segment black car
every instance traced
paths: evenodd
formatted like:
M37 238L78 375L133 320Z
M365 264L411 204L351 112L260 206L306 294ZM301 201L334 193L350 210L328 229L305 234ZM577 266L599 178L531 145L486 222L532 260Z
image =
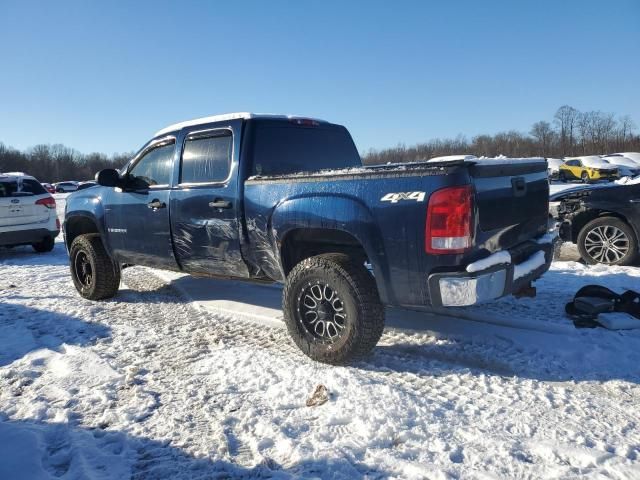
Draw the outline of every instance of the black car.
M583 260L588 264L632 265L639 257L640 219L640 177L636 177L626 184L605 184L572 188L551 195L550 200L557 210L557 218L561 222L560 235L562 239L576 244Z

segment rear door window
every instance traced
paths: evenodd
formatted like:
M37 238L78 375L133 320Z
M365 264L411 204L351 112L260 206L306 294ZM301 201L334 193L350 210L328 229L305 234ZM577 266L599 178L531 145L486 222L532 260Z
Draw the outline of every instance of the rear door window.
M5 197L11 197L26 196L39 195L47 193L40 183L31 179L18 179L20 180L0 181L0 198Z
M227 130L222 130L217 132L188 137L185 142L182 156L180 184L192 183L217 183L224 182L229 175L231 163L233 140L231 132Z

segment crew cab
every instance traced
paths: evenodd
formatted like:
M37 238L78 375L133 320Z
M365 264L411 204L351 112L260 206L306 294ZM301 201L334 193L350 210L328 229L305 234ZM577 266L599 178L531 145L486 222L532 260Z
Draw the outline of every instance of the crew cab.
M43 253L53 250L55 237L60 233L60 225L56 213L56 202L50 193L33 177L21 172L11 172L9 173L0 173L0 247L12 247L22 245L31 245L36 252Z
M67 200L64 229L74 284L83 297L98 300L116 295L121 269L134 264L207 276L284 283L283 308L286 325L295 343L312 359L341 364L374 348L384 328L384 306L423 308L472 305L508 295L528 286L549 268L553 249L547 234L548 179L545 159L491 160L463 157L423 163L364 167L347 128L317 119L240 113L196 119L159 130L122 170L103 170L95 176L99 186L72 194Z

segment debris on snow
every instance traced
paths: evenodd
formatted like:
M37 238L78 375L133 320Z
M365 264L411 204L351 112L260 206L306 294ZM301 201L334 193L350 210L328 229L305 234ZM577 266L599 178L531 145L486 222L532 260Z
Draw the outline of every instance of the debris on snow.
M310 407L319 406L327 402L329 398L329 393L327 388L323 384L318 384L314 390L311 396L306 400L306 406Z
M617 330L640 329L640 319L636 318L628 313L620 312L610 312L606 313L602 313L598 315L597 322L606 328L612 330Z

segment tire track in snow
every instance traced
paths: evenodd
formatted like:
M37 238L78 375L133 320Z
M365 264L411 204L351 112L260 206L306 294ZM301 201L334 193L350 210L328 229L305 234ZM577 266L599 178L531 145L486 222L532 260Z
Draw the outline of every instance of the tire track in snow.
M280 469L304 477L319 472L309 458L326 455L357 475L408 477L403 465L454 477L467 477L483 471L510 478L574 475L618 471L637 462L638 448L636 386L627 382L557 382L535 379L543 366L527 370L527 363L536 360L506 342L465 341L387 331L373 356L348 368L313 364L294 347L283 329L263 327L231 317L192 309L174 289L137 268L125 273L126 288L112 301L97 304L80 299L69 282L66 265L55 257L56 266L9 267L9 275L30 287L0 293L3 301L37 305L43 319L47 309L110 325L114 335L84 348L100 356L125 378L116 393L91 406L80 397L77 404L51 403L47 408L52 411L70 410L80 424L93 427L104 421L106 429L123 430L141 439L136 454L135 478L207 478L214 476L262 475ZM310 410L303 403L315 382L327 384L334 395L327 405ZM0 391L0 400L26 405L43 394L36 380L22 383L21 395L17 400ZM622 390L620 408L608 408ZM2 385L19 377L0 377ZM45 333L50 324L43 321L38 327ZM50 283L41 280L52 275L57 278ZM286 394L291 398L283 403L279 397ZM38 365L28 365L29 370L38 371ZM11 368L19 373L19 362Z
M516 390L519 385L508 385L508 379L516 374L508 363L475 356L463 352L442 354L436 351L431 352L423 346L410 345L392 353L376 351L374 358L357 363L354 367L363 367L366 373L374 377L381 383L403 391L415 398L416 402L434 399L445 405L458 402L461 397L480 399L479 395L474 395L477 385L462 386L452 389L450 383L451 373L463 374L467 370L473 375L485 375L503 377L507 385ZM590 402L595 409L610 404L606 397L600 398L601 391L571 383L569 390L567 384L530 380L534 397L525 402L504 403L505 391L482 391L482 401L500 405L500 415L517 417L526 411L529 424L528 429L552 435L555 430L555 425L562 424L579 432L582 428L581 423L566 415L558 415L551 400L544 401L540 399L587 393L596 397ZM255 322L227 317L223 321L227 321L222 338L225 344L243 348L256 348L268 350L269 354L309 362L288 339L288 335L281 329L257 326ZM405 342L412 336L393 331L382 336L381 345ZM349 432L348 422L328 427L337 435ZM504 439L492 438L484 433L477 441L503 443ZM464 458L464 451L461 447L452 451L452 461ZM522 432L516 429L513 433L507 432L508 436L517 444ZM469 436L456 440L451 437L460 446L473 440ZM318 370L325 370L332 367L318 365ZM518 452L528 458L534 454ZM440 341L432 337L429 342ZM631 446L632 451L636 449L636 444ZM610 425L610 420L601 425ZM205 317L211 315L201 311Z

